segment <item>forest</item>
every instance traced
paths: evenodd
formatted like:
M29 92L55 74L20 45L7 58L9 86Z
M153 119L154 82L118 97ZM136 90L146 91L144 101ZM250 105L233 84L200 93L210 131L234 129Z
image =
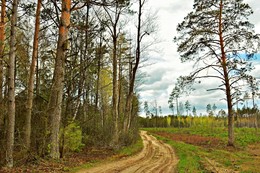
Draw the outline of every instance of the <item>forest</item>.
M1 165L14 166L14 160L21 159L17 153L30 160L31 156L36 155L43 158L48 157L55 159L62 158L68 151L79 151L86 145L91 145L115 148L131 144L137 137L138 132L137 123L137 114L139 110L138 95L135 91L139 63L143 61L139 56L150 46L145 43L145 37L152 35L154 29L152 21L149 17L144 18L142 11L145 5L145 1L136 1L136 11L131 10L130 1L73 1L69 0L57 1L47 1L39 0L35 2L14 0L10 1L1 0L1 7L0 92L0 137ZM134 22L132 29L124 28L124 24Z
M160 116L161 108L156 106L152 108L147 102L141 103L138 89L142 84L145 77L140 70L149 60L147 55L153 45L158 42L156 16L147 6L147 0L39 0L35 1L13 0L1 0L0 41L0 169L4 167L9 169L41 160L61 160L71 153L79 153L83 150L94 147L110 150L119 150L123 148L140 142L139 128L176 128L180 129L202 127L214 129L222 128L226 129L228 136L226 140L228 146L235 146L235 129L240 128L255 129L258 136L259 108L255 101L259 96L259 79L249 73L253 70L253 65L249 62L258 55L259 43L259 35L254 32L253 25L247 19L252 13L252 9L241 0L194 1L193 9L177 27L177 34L173 41L178 47L179 58L183 63L194 61L196 67L188 76L179 76L171 93L167 99L172 114L167 116ZM199 84L200 79L214 78L220 81L220 85L208 90L221 90L227 106L227 112L223 110L216 112L216 105L207 104L207 115L197 115L195 107L191 107L188 101L184 104L179 102L181 95L192 93L194 84ZM251 98L253 103L251 107L247 105L242 108L235 108L236 105ZM143 109L147 116L140 116Z

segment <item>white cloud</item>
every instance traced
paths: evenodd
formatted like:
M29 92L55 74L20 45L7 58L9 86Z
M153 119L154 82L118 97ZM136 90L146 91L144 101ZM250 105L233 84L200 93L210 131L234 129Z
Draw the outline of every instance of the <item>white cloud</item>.
M152 55L155 64L140 69L148 75L141 89L140 95L142 101L154 102L154 100L157 100L157 104L161 106L164 114L170 113L168 106L168 99L177 78L181 75L188 75L192 70L192 63L181 63L179 57L176 46L173 39L176 34L176 30L177 24L181 22L186 15L193 9L193 0L187 0L178 1L168 0L163 0L159 2L156 0L149 0L149 4L153 9L158 10L158 23L160 30L158 33L158 37L162 39L162 42L157 45L162 51ZM216 87L216 80L206 79L199 85L193 86L197 89L190 95L181 97L180 101L184 102L188 99L191 104L197 108L197 112L206 112L206 104L216 104L218 109L226 109L226 103L223 99L226 94L222 91L207 91L207 89L211 89ZM253 9L254 13L250 19L253 24L255 24L256 33L260 33L260 21L258 18L260 15L260 1L256 0L246 0ZM260 63L256 63L256 69L251 73L259 77L260 71Z

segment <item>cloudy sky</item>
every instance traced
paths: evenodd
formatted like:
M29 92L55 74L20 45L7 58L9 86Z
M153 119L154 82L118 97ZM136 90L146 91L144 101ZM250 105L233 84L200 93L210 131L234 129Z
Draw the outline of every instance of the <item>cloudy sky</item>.
M158 106L162 106L162 113L165 114L171 113L168 107L168 98L173 88L177 78L181 75L188 75L192 70L192 63L181 63L179 57L176 46L173 39L176 34L176 27L178 23L182 22L184 17L192 10L193 4L193 0L160 0L162 1L154 0L149 0L149 5L153 10L158 11L158 23L159 27L158 36L162 41L156 45L156 49L161 50L156 53L151 53L149 59L152 65L140 69L147 74L144 84L140 88L140 92L141 100L152 103L156 100ZM226 103L223 99L225 96L222 91L208 92L207 89L214 88L217 83L213 80L207 80L207 82L202 82L202 84L194 87L198 88L188 96L184 94L180 99L183 103L188 99L191 105L196 107L198 113L206 113L206 105L210 103L212 105L215 103L218 108L217 111L220 109L226 109ZM255 26L256 33L260 33L260 0L245 0L253 8L254 12L250 20ZM258 61L255 66L256 68L253 73L259 76L260 72L260 65ZM258 99L258 106L260 103Z

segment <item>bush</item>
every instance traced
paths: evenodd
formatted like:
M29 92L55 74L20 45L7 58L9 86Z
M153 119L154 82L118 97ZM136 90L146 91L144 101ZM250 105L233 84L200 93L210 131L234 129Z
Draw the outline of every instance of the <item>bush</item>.
M74 122L65 127L64 132L64 149L67 151L74 151L79 152L84 146L84 144L82 142L82 131L80 127Z

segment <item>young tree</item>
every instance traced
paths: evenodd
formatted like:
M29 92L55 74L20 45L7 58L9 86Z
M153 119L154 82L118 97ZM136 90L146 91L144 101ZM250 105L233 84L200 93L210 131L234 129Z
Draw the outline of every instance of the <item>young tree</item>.
M171 100L170 102L167 103L169 103L169 107L173 114L174 116L174 110L175 106L174 108L174 102L173 104Z
M174 99L176 104L177 115L179 115L180 114L179 109L179 105L178 100L180 97L181 91L179 87L175 86L172 91L169 98L168 102L169 104L173 104Z
M221 82L220 86L212 90L220 89L225 92L228 110L228 146L234 146L234 116L232 111L233 101L232 101L235 91L235 85L241 80L248 77L247 73L253 68L247 61L247 59L253 57L256 50L256 43L258 43L258 36L254 34L253 25L248 21L248 17L252 14L252 9L242 0L232 0L228 1L220 0L213 1L207 0L194 0L194 10L187 15L182 23L179 24L177 28L178 36L174 38L178 45L178 50L181 54L181 59L183 62L188 61L196 61L197 68L188 76L184 76L180 77L180 85L188 85L193 83L195 79L204 78L215 78L220 80ZM207 75L201 73L205 70L211 72L206 74Z
M179 115L183 115L184 113L184 104L181 102L179 102Z
M162 115L162 107L160 106L158 107L159 115Z
M248 103L248 101L250 98L248 91L247 93L246 91L243 97L243 101L246 102L246 108L249 108Z
M257 108L257 106L255 102L255 96L256 98L258 94L259 96L260 86L260 81L253 77L250 77L248 78L249 88L252 95L252 100L253 108Z
M152 102L152 109L153 115L155 115L157 117L159 113L158 104L157 105L157 100L154 100L154 102Z
M197 114L196 107L194 105L192 110L193 116L196 116Z
M212 115L212 108L211 104L207 104L206 109L206 113L207 111L208 115Z
M6 154L6 162L7 167L13 167L13 158L14 140L15 120L15 66L16 46L16 36L17 18L18 0L13 0L12 5L11 27L10 44L9 60L8 65L8 113L7 136L6 143L7 141Z
M185 102L185 107L187 114L188 117L189 112L191 109L191 105L188 100Z
M215 102L212 107L212 110L215 115L216 113L217 105L216 107Z
M146 100L144 103L144 110L146 114L146 116L149 116L150 114L148 103Z

